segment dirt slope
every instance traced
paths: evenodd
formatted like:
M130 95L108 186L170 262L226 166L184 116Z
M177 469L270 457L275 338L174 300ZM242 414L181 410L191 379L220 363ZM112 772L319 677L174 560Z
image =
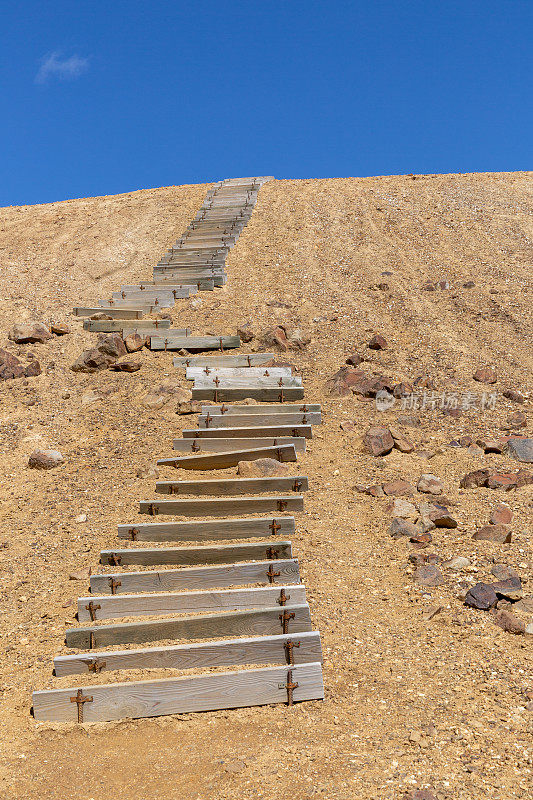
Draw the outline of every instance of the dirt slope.
M532 328L533 174L519 173L271 182L262 188L255 213L228 260L228 286L196 302L184 301L172 311L175 322L198 331L234 332L236 325L250 320L258 332L278 323L299 327L312 336L308 348L290 356L303 371L307 400L324 404L325 420L300 462L311 483L294 539L316 627L322 632L326 702L86 726L36 724L29 714L31 689L76 684L51 677L51 658L63 651L63 630L72 624L76 597L86 592L86 581L67 580L70 573L97 566L99 550L116 542L116 524L137 519L137 500L153 497L153 481L136 478L136 469L170 452L172 437L191 421L175 415L175 401L150 412L141 399L155 385L186 382L172 370L172 354L143 352L140 373L79 375L69 369L78 354L94 340L70 314L71 307L107 296L122 283L151 278L151 266L184 228L202 202L207 185L174 187L0 211L0 344L23 359L33 352L44 368L40 377L0 383L0 515L2 623L0 631L0 794L4 797L155 799L342 798L396 800L415 788L432 787L437 798L510 800L530 796L533 755L528 691L533 692L531 637L510 635L494 625L490 613L466 609L458 595L475 581L488 580L495 561L517 568L528 595L533 594L532 486L512 492L458 489L461 475L484 465L517 469L520 465L499 454L485 456L446 446L456 436L498 434L510 412L523 409L528 418L524 434L532 436L531 400L519 407L501 396L506 387L533 394ZM452 418L429 408L417 411L421 426L401 428L416 444L416 452L377 459L363 451L361 437L370 424L397 423L401 403L380 414L372 401L328 396L324 383L354 348L371 360L362 367L405 381L427 375L439 390L459 395L497 390L496 408ZM456 530L436 529L432 548L443 560L462 554L472 562L462 574L444 570L445 583L432 589L414 583L407 540L393 541L387 531L392 515L386 498L370 498L353 487L402 477L414 482L426 471L441 477L460 524ZM13 322L32 319L69 321L73 333L43 345L8 345L6 336ZM496 500L505 500L514 511L510 546L472 541L472 532L487 521ZM28 456L38 445L60 449L66 464L43 474L27 468ZM488 387L471 380L474 370L489 363L497 368L498 384ZM387 337L389 348L375 353L365 346L375 331ZM451 288L428 293L424 282L447 278ZM90 391L101 391L104 399L87 405L81 398ZM355 431L342 432L340 422L355 419ZM427 622L427 610L440 606L442 612Z

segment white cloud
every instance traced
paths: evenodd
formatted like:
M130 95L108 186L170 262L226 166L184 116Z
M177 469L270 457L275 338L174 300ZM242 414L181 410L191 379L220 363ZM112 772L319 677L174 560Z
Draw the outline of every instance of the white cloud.
M63 58L58 50L47 55L42 59L40 67L36 75L35 80L36 84L44 84L54 78L62 81L75 79L85 72L88 68L89 64L89 59L77 55L73 55L68 58Z

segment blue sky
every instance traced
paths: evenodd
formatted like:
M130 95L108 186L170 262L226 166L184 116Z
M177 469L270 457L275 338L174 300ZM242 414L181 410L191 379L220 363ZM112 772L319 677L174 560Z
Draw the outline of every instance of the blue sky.
M532 168L533 0L385 0L254 2L138 2L134 0L23 2L4 4L0 21L0 206L38 203L166 185L210 181L230 176L271 174L279 178L342 177L392 174L527 170Z

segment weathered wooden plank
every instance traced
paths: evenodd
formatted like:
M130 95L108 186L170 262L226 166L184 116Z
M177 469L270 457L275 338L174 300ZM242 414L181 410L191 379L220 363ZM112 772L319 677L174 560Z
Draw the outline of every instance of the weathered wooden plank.
M178 289L169 290L163 287L147 290L138 290L113 292L112 297L115 302L123 301L128 302L146 304L152 304L157 300L160 305L168 301L171 305L173 300L189 298L190 294L188 287L182 286Z
M244 414L240 415L238 419L239 426L246 427L258 427L267 428L293 426L304 426L322 423L320 412L307 412L303 413ZM230 415L226 414L214 415L207 415L201 414L198 421L200 428L232 428L235 424L236 419Z
M294 559L277 559L275 565L275 576L271 575L271 561L263 561L222 565L214 565L173 569L101 574L90 575L90 590L92 594L128 594L139 592L198 590L257 584L295 584L300 582L298 561Z
M57 677L62 677L70 674L91 673L97 666L98 672L135 669L202 669L245 665L284 664L287 660L287 644L292 642L298 646L292 648L292 660L295 665L312 662L322 663L322 651L319 632L315 631L299 632L297 639L283 634L244 639L224 640L138 649L107 651L90 651L86 653L58 656L54 657L54 672Z
M152 336L150 340L150 346L152 350L177 350L181 349L194 350L213 350L235 348L240 346L240 340L238 336L227 336L213 337L209 336L199 337L186 337L172 336L164 337Z
M145 335L152 332L156 333L158 330L170 328L171 320L136 320L132 321L116 320L92 320L88 319L83 321L83 329L93 332L106 332L104 333L121 332L128 329L128 332L137 331ZM182 329L181 334L186 336L186 329Z
M237 367L220 367L207 365L205 366L192 366L186 367L186 380L207 379L213 379L217 377L221 380L226 380L236 378L268 378L275 379L292 377L292 367L253 367L249 366Z
M276 517L244 519L229 519L202 521L172 522L141 523L118 526L118 538L136 541L210 541L246 538L260 538L266 536L289 536L295 533L295 519L291 516L286 517L276 516Z
M96 625L67 629L65 633L65 642L68 647L79 649L91 649L126 643L140 644L144 642L186 639L204 639L243 636L283 634L283 616L294 614L286 626L286 633L294 634L303 631L311 630L310 608L306 605L294 605L251 611L240 611L216 614L200 614L170 619L142 621L104 625Z
M115 566L140 565L148 566L163 565L188 566L198 564L221 564L241 561L264 560L270 558L292 558L292 546L290 541L276 541L274 545L270 540L264 542L223 545L208 545L192 547L150 548L133 548L109 550L102 550L100 556L100 564Z
M252 354L226 354L202 356L191 356L175 357L173 360L173 365L178 368L190 366L211 367L222 367L226 366L235 367L241 367L259 365L267 363L275 358L274 353L256 353ZM221 406L209 406L212 410ZM242 406L246 408L249 406Z
M264 402L270 400L276 401L284 399L290 400L303 399L304 395L304 391L303 387L294 386L270 388L258 388L255 386L249 386L240 388L230 388L222 387L217 389L213 389L202 387L193 387L192 391L193 399L200 400L227 401L242 400L248 398L256 399Z
M213 276L209 278L195 276L194 274L188 275L181 273L170 272L168 273L154 273L154 279L160 286L165 286L167 281L170 285L178 279L183 284L187 284L199 291L213 291L215 286L220 287L224 285L226 281L226 273L219 276Z
M280 667L267 667L177 678L86 686L80 689L74 688L33 692L33 712L37 721L69 722L75 721L96 722L116 720L123 718L145 718L180 713L226 709L287 702L288 666ZM323 699L324 693L321 663L296 664L290 670L292 680L297 686L293 691L293 702ZM71 700L81 691L81 698L91 698L81 704L82 716L78 716L80 706Z
M149 293L156 293L160 291L166 291L171 294L174 290L186 289L191 295L198 293L194 285L175 282L177 283L167 283L163 284L159 283L143 283L135 285L127 285L121 286L121 291L127 292L136 292L143 296L145 292Z
M162 297L160 301L157 297L152 302L149 298L145 301L135 300L130 301L124 300L114 300L99 299L98 303L100 310L106 313L108 309L141 309L148 313L152 313L159 310L173 307L176 304L174 298L166 299Z
M297 475L291 476L278 476L262 478L212 479L193 481L157 481L155 489L156 493L172 495L187 495L218 496L266 492L270 491L299 492L308 490L308 476Z
M193 389L200 390L205 389L213 391L216 390L236 390L242 387L248 387L254 389L277 390L278 395L282 388L303 387L301 376L282 376L278 377L274 376L240 375L236 375L229 377L218 376L211 374L207 375L203 374L194 379ZM248 372L248 368L243 368L244 372Z
M227 516L233 513L247 514L258 513L303 511L303 499L302 495L294 493L269 497L259 496L191 499L159 500L148 502L140 501L139 506L139 513L155 516L160 515L190 516Z
M234 439L234 446L241 446L241 442L248 441L252 438L264 438L265 445L272 444L271 439L280 444L287 438L298 439L312 439L312 429L311 425L281 426L264 427L254 426L246 428L234 427L184 429L183 437L188 440L192 439L204 441L210 439ZM235 414L232 418L234 422L239 422L241 418ZM198 441L198 443L203 449L203 445Z
M202 414L221 415L219 414L231 415L235 415L265 414L270 415L279 413L283 414L292 413L321 413L321 407L319 404L299 403L293 404L287 403L272 404L249 404L231 405L223 404L213 405L215 404L202 405ZM263 354L269 355L272 360L276 357L272 354ZM179 360L175 357L174 361Z
M115 319L140 319L143 317L144 309L139 307L135 308L109 308L104 310L101 306L96 307L75 307L72 313L76 316L90 317L94 315L103 313Z
M244 449L255 449L268 446L275 447L285 445L294 445L296 452L305 452L306 446L306 439L303 437L281 436L282 437L270 437L238 438L238 441L234 438L210 437L204 437L176 439L173 443L173 449L181 453L218 452L234 451L237 447ZM228 429L217 429L222 431Z
M178 456L174 458L158 459L157 464L163 466L170 466L177 468L199 470L222 469L238 465L239 461L250 461L265 457L274 458L281 462L290 462L298 460L294 445L281 445L276 447L265 447L246 450L237 450L221 453L213 453L197 455Z
M78 622L98 621L123 617L145 616L218 611L226 611L263 608L273 608L276 604L281 605L289 599L294 604L302 604L306 602L305 586L284 584L283 591L279 586L241 589L227 589L215 591L158 592L147 594L125 594L82 597L78 599Z

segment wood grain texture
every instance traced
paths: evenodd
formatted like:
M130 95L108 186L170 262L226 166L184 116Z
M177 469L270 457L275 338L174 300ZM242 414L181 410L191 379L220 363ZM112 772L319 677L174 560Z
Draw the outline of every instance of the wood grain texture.
M115 584L115 594L119 595L140 592L203 590L214 588L227 588L232 586L275 583L280 585L300 583L299 568L297 559L276 559L274 565L275 576L270 576L272 560L243 563L148 571L96 574L90 576L90 594L111 594L113 580Z
M210 541L245 538L258 538L269 536L275 541L276 536L289 536L295 533L295 521L294 517L277 516L273 517L246 519L227 519L207 521L175 522L140 523L133 525L118 525L118 538L140 541Z
M98 304L102 312L107 313L107 309L120 309L125 310L138 308L147 313L157 313L161 310L170 308L174 306L175 302L174 298L168 300L162 297L161 301L154 298L152 302L149 298L143 302L120 300L111 300L99 299Z
M177 337L179 336L158 337L152 336L150 340L150 346L152 350L170 350L188 349L189 351L194 350L219 350L221 346L221 339L223 349L240 347L240 339L236 336L211 337L207 336L201 337Z
M93 649L119 644L140 644L144 642L186 639L205 639L244 636L283 634L281 618L286 612L295 616L289 620L287 633L292 634L311 630L310 608L306 605L293 605L250 611L240 611L216 614L200 614L168 619L97 625L67 629L65 635L66 645L71 648L82 649L91 648L91 633L93 637Z
M301 475L286 476L284 475L265 478L212 479L196 481L157 481L155 489L156 493L171 495L193 495L212 496L235 495L276 491L289 492L299 492L308 490L308 477Z
M177 439L173 441L173 450L182 453L233 452L236 448L249 449L255 449L263 447L275 447L287 445L293 445L297 453L303 453L306 449L306 439L302 437L287 436L256 438L225 438L219 437L201 437Z
M288 671L286 667L267 667L215 674L82 687L83 696L91 697L91 701L84 704L83 721L88 723L115 720L126 718L144 718L172 714L234 708L287 702L287 691L285 687ZM77 688L33 692L33 707L35 720L60 722L77 721L77 705L69 699L77 693ZM323 699L324 693L321 664L315 662L292 666L292 680L298 684L293 696L294 702Z
M236 449L228 452L197 455L178 456L174 458L158 459L157 464L161 466L170 466L176 468L199 470L222 469L237 465L241 461L251 461L263 458L272 458L282 462L293 462L297 460L296 451L294 445L281 445L274 447L264 447L245 450Z
M275 413L269 414L264 414L252 413L239 415L238 420L239 427L260 427L267 428L321 424L322 421L320 412L296 413ZM199 428L230 428L235 426L235 420L237 418L227 414L216 415L212 414L207 415L201 414L198 419Z
M299 403L294 404L286 403L272 403L268 404L255 404L251 405L245 404L236 405L228 404L214 404L202 405L202 415L210 414L213 415L224 415L229 416L236 415L265 414L269 415L281 413L282 414L302 414L308 412L321 412L321 408L320 404ZM276 357L272 354L264 354L270 355L273 360Z
M107 651L91 651L79 654L58 656L54 659L54 670L57 677L73 674L90 674L89 667L96 662L100 672L106 671L136 669L193 669L238 666L242 665L283 664L287 661L287 643L292 642L294 646L292 651L294 664L314 662L322 663L322 652L319 632L314 631L300 632L297 636L279 635L176 645L138 649Z
M304 395L304 391L303 387L293 386L270 388L259 388L255 386L246 386L248 387L232 388L221 387L216 390L206 388L198 387L193 387L192 392L193 399L198 400L207 400L228 401L242 400L248 398L256 399L264 402L269 400L276 401L283 397L288 400L303 399Z
M275 358L274 353L254 353L252 354L225 354L205 356L182 356L173 358L173 365L178 368L190 366L229 367L259 366L269 362Z
M248 368L242 368L247 374L243 376L223 377L218 378L212 375L205 375L195 378L193 386L197 389L236 389L244 387L274 389L284 387L291 388L303 386L301 377L297 376L268 377L262 376L248 375Z
M189 429L185 429L182 433L183 438L188 439L200 439L227 438L233 437L239 440L233 444L238 446L241 442L252 438L263 437L267 439L275 438L279 443L284 437L312 439L312 429L311 425L301 426L296 425L292 426L288 425L281 426L274 426L268 427L253 426L247 427L224 427L218 428L214 427ZM232 418L235 424L241 421L241 417L236 415ZM265 440L265 445L269 444Z
M83 329L92 332L99 332L110 333L115 332L127 335L126 331L131 332L137 331L142 335L167 329L170 327L171 320L136 320L132 321L108 320L92 320L88 319L83 322ZM181 334L186 335L185 329L183 329Z
M77 307L73 309L73 314L76 316L90 317L96 314L104 313L109 316L115 319L140 319L143 317L144 309L137 307L136 309L130 308L122 308L104 309L100 306L96 307Z
M195 547L147 548L134 547L126 549L102 550L100 554L100 563L107 566L114 566L143 565L147 566L162 565L189 566L197 564L224 564L242 561L263 560L271 558L277 558L288 559L292 557L292 546L290 541L264 541L255 543L201 546Z
M292 377L292 367L263 367L259 366L227 367L207 366L190 366L186 368L186 380L206 379L208 378L213 379L218 376L221 379L250 376L256 378L261 377L277 379L281 377Z
M215 498L157 500L153 501L141 501L139 505L139 513L143 514L158 515L192 516L198 517L211 516L226 516L237 513L241 514L294 512L303 510L303 495L295 493L281 494L269 497L263 496Z
M306 602L305 586L284 584L284 593L282 598L280 586L248 589L228 589L217 591L157 592L147 594L128 594L82 597L78 598L78 622L91 622L91 607L96 621L126 617L189 613L215 611L227 611L248 609L271 608L278 604L280 599L286 598L294 604L302 604Z

